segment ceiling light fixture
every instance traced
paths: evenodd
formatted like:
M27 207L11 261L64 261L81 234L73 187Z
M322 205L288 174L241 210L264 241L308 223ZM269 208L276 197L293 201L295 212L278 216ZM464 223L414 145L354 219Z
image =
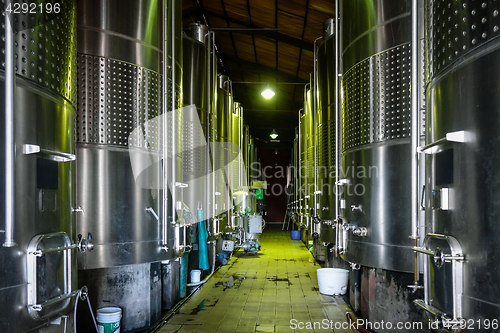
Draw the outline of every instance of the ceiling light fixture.
M260 94L266 99L271 99L275 94L275 92L268 87Z
M278 136L278 134L275 130L274 128L270 134L270 136L272 139L276 139Z

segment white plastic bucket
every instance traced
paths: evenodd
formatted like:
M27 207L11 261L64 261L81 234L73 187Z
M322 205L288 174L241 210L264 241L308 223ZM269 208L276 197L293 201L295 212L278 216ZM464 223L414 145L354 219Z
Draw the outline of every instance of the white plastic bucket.
M201 272L200 270L192 270L190 273L190 279L191 283L195 283L200 282Z
M343 295L347 293L348 277L349 271L345 269L335 268L321 268L317 270L317 275L319 290L321 294L330 295Z
M120 323L122 315L122 310L118 307L105 307L97 310L97 321L99 333L120 333Z

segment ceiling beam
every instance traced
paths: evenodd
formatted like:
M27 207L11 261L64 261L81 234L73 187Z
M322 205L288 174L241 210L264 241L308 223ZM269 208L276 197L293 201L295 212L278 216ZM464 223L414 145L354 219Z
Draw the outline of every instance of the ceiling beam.
M224 54L219 55L225 59L226 63L229 61L238 62L243 67L230 67L226 66L221 68L227 72L233 71L237 71L250 72L264 74L274 77L278 80L284 82L297 82L306 84L309 83L309 80L303 80L296 76L284 73L273 68L241 59L236 59Z
M232 27L228 30L227 27L211 27L213 31L222 32L226 31L233 33L243 33L257 35L262 35L280 42L301 48L313 52L314 48L313 43L309 43L301 39L295 38L279 32L275 29L270 29L254 25L247 22L225 16L220 14L204 10L205 15L209 15L217 18L222 19L235 24L243 26L242 28Z

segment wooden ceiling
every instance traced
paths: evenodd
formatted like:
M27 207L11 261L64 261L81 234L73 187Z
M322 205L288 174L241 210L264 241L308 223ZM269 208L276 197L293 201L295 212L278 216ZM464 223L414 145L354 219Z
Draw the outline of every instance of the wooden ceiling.
M277 149L289 151L293 144L295 128L298 124L298 111L303 107L304 85L309 82L310 75L313 71L313 56L314 40L322 35L324 21L334 16L335 3L331 0L183 0L183 23L185 31L189 31L189 24L198 22L209 26L214 31L219 61L218 72L228 75L233 82L235 100L241 103L244 109L244 121L250 126L250 132L262 145L270 141L269 133L274 129L279 133L279 143L268 143ZM277 94L270 100L266 100L259 94L268 82Z

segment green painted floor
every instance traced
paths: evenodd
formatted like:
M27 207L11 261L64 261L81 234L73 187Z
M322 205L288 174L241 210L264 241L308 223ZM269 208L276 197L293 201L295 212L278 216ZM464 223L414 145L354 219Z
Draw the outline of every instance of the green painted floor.
M351 310L339 296L335 298L321 295L318 290L316 271L320 266L314 263L313 258L302 241L291 241L290 231L281 231L280 225L268 225L259 239L262 248L259 254L254 255L238 252L226 266L221 267L205 285L161 328L160 333L175 332L242 332L335 332L339 333L353 332L345 322L344 312ZM227 285L232 276L235 285L231 287Z

